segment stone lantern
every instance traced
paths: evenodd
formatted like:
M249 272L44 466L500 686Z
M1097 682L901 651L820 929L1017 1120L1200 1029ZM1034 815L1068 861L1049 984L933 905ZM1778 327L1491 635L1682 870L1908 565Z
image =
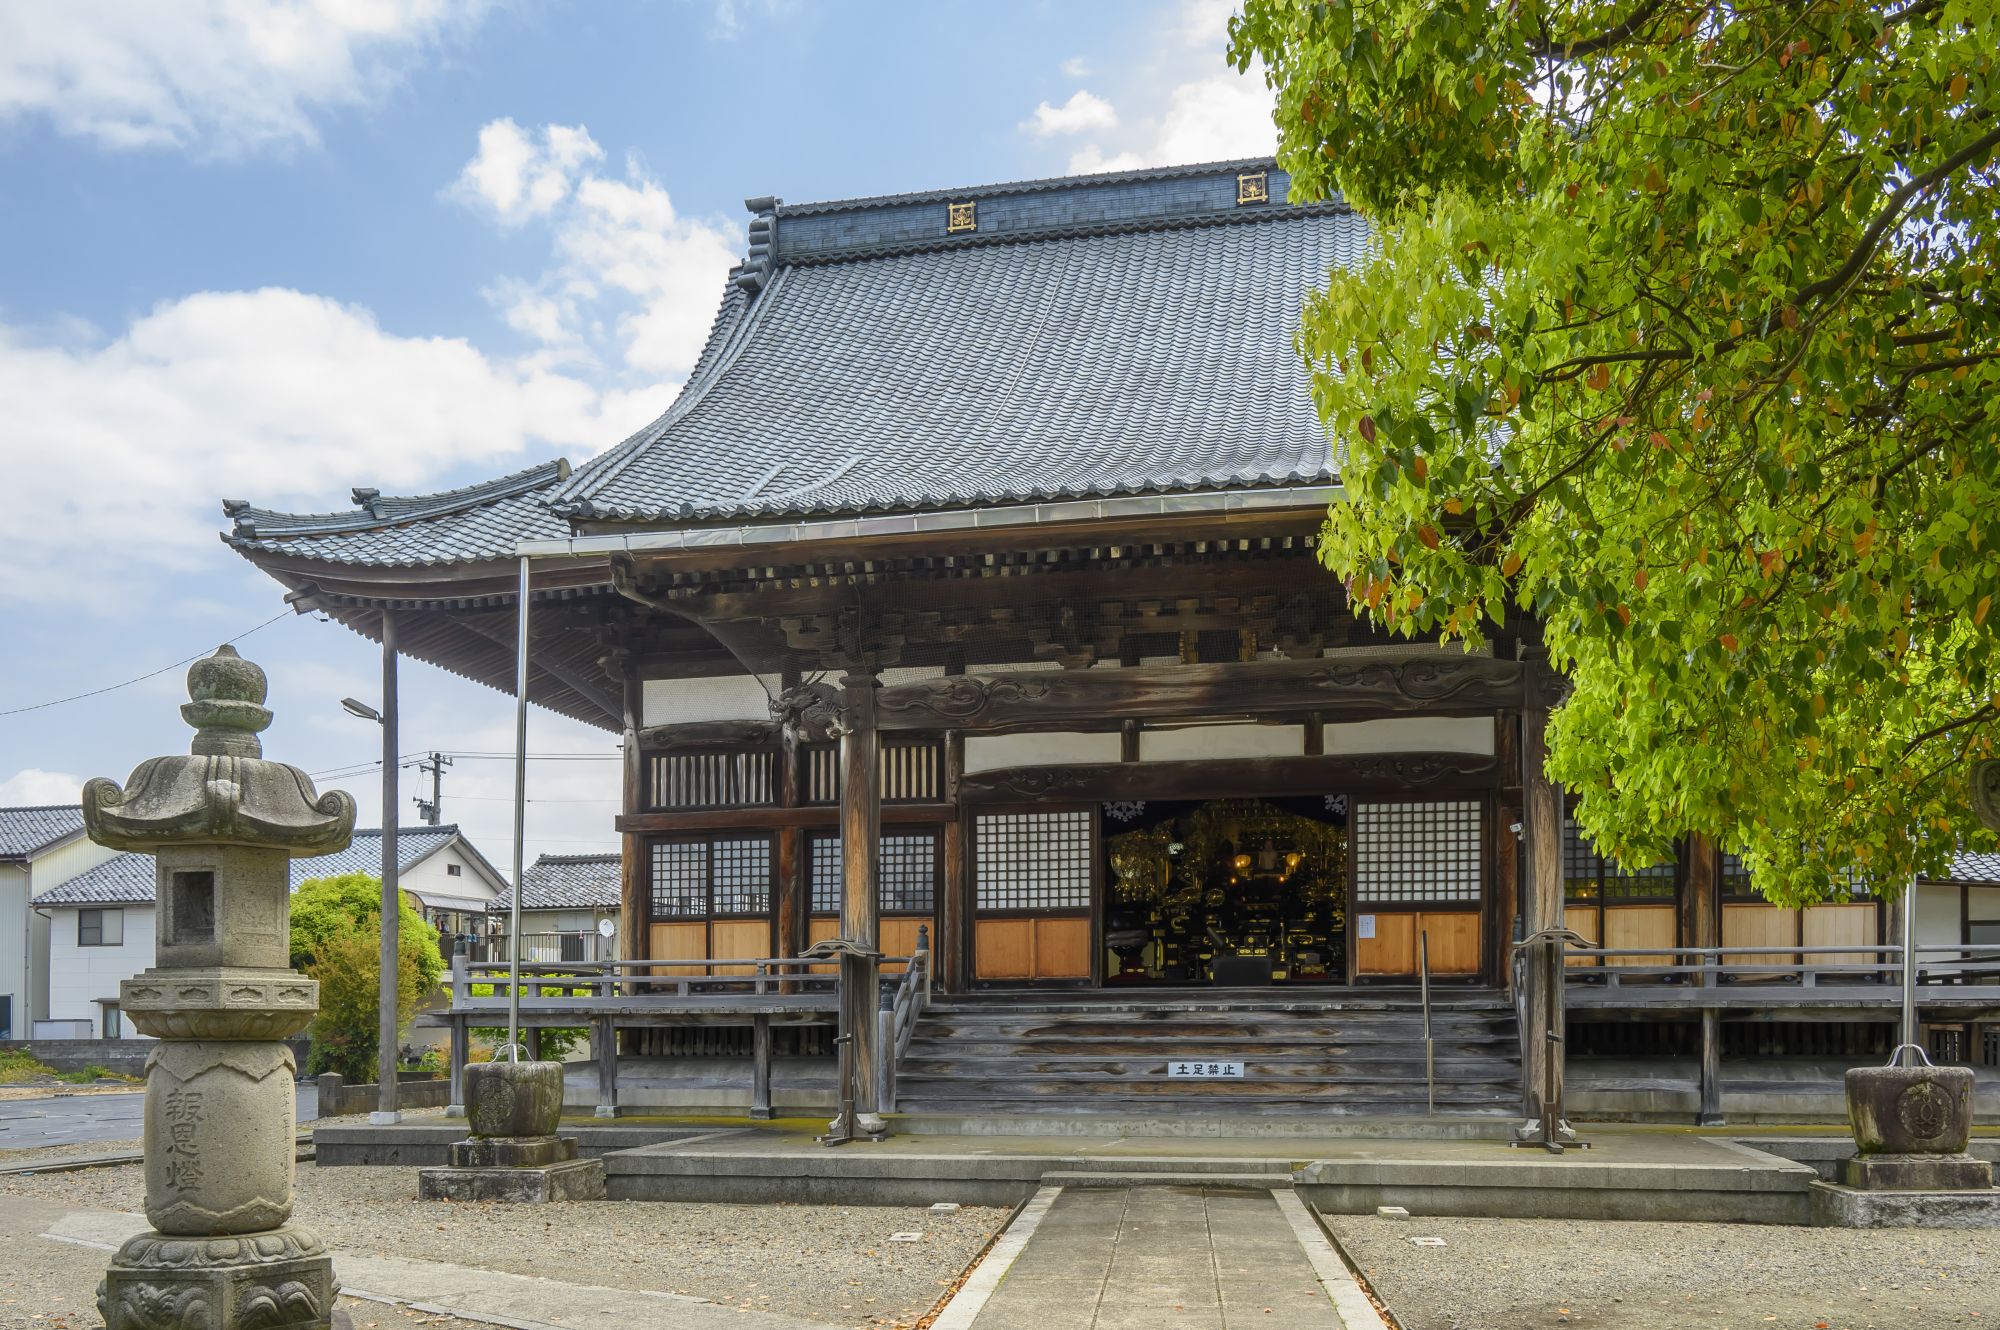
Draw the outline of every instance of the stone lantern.
M95 778L83 788L84 823L93 841L114 848L156 855L158 928L155 965L121 985L121 1010L141 1032L161 1041L148 1059L144 1118L145 1212L154 1229L123 1244L98 1292L106 1330L194 1330L198 1327L270 1330L331 1326L336 1285L325 1243L310 1229L290 1225L295 1149L295 1061L283 1039L304 1029L317 1009L317 984L289 968L289 860L339 851L350 842L356 809L346 792L319 794L303 771L262 758L258 734L270 724L264 672L225 645L190 668L183 717L197 730L188 755L151 758L136 767L125 787Z

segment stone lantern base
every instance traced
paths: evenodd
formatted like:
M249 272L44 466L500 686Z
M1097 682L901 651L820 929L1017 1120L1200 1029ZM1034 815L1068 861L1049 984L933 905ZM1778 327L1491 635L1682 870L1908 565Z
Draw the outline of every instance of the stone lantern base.
M327 1249L318 1234L309 1228L291 1226L263 1232L219 1237L186 1237L147 1232L128 1240L115 1255L98 1290L98 1309L108 1330L183 1330L184 1326L213 1330L332 1330L337 1289Z

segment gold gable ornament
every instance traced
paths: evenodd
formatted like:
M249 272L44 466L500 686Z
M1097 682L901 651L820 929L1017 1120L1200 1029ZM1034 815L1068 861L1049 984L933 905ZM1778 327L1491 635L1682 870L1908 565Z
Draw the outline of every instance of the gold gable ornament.
M1270 197L1267 172L1259 172L1239 174L1237 178L1237 202L1239 206L1248 204L1268 202Z
M976 201L948 202L947 231L949 235L977 231L976 208Z

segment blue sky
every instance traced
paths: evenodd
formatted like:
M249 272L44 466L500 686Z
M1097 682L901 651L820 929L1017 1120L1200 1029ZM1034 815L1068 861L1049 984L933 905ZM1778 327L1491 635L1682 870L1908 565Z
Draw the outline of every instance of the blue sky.
M746 196L802 201L1269 152L1269 95L1222 60L1227 0L1092 0L1092 4L810 3L806 0L654 0L650 3L414 0L69 0L0 9L0 452L10 501L0 535L0 714L0 748L0 803L66 801L84 776L123 776L140 757L184 748L181 669L76 703L36 705L145 674L239 634L282 611L281 590L216 541L222 497L311 512L346 507L353 485L420 493L610 446L665 406L688 369L742 239ZM340 712L339 697L379 698L377 651L337 625L287 615L239 644L274 677L267 753L317 772L355 768L378 754L375 729ZM403 664L403 749L499 753L512 743L509 699L409 660ZM612 849L615 761L540 762L531 773L529 853ZM498 862L508 854L507 764L466 757L446 777L445 807ZM537 715L530 741L536 752L614 754L611 735ZM371 825L380 816L376 773L345 777Z

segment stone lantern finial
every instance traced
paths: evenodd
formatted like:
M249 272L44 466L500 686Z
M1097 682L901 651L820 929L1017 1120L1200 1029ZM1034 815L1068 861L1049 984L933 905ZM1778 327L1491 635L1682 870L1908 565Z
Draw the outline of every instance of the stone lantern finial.
M187 680L190 701L181 707L182 717L198 731L189 749L192 754L260 758L263 754L258 734L270 725L274 714L262 704L267 696L267 679L261 667L240 657L233 647L224 644L211 656L199 660L189 670Z

